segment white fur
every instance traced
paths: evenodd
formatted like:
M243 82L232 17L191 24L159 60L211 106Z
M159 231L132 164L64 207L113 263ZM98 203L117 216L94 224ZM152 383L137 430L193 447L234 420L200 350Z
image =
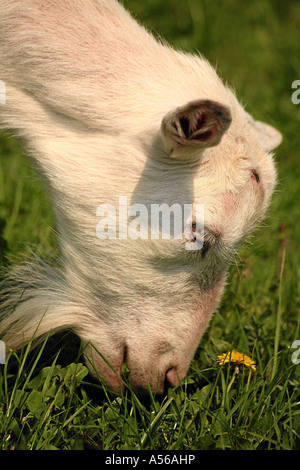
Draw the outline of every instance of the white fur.
M2 292L0 330L7 345L14 349L29 341L38 326L37 336L72 327L86 345L86 355L110 387L119 390L118 377L90 344L100 351L119 375L124 359L129 367L132 386L138 389L150 386L153 391L163 391L165 376L173 386L185 376L190 362L223 292L228 268L238 246L264 215L275 183L275 170L270 150L280 144L280 134L271 127L256 123L238 103L233 92L224 86L214 70L203 58L178 52L157 41L144 29L114 0L0 0L0 79L5 83L7 103L0 105L0 126L11 131L25 142L26 151L38 166L49 186L58 226L62 257L61 266L52 268L43 263L28 265L13 270L5 281ZM187 252L183 240L101 240L96 236L97 206L106 203L117 206L119 196L127 196L130 203L141 203L150 207L151 203L205 204L205 221L211 245L204 257L200 251ZM215 132L215 141L208 138L197 146L197 120L203 113L203 103L207 103L208 127ZM190 138L186 139L180 125L179 112L189 115L194 112ZM219 107L226 113L228 125L218 118ZM253 169L259 174L259 182L254 179Z

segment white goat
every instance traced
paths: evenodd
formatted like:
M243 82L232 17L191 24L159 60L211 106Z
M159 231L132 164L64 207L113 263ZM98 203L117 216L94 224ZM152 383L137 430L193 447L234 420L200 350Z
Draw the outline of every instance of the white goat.
M238 246L264 215L274 187L276 176L271 151L280 143L281 135L270 126L254 121L237 101L233 92L224 86L214 70L203 58L176 51L157 41L114 0L0 0L0 79L5 86L5 100L0 105L0 127L11 131L24 142L24 146L48 184L57 221L61 251L61 267L51 267L42 262L14 268L2 284L0 326L1 338L9 348L16 349L29 342L38 326L37 337L70 328L82 339L88 360L112 390L120 390L121 365L126 361L132 386L137 391L146 389L148 383L154 392L163 392L165 381L175 386L186 374L191 360L224 290L228 268ZM151 209L153 204L202 205L204 209L204 242L202 249L186 250L186 243L203 243L192 211L186 219L182 237L99 237L96 233L99 216L98 208L118 207L120 196L127 197L128 203ZM95 350L100 352L115 370L111 368Z

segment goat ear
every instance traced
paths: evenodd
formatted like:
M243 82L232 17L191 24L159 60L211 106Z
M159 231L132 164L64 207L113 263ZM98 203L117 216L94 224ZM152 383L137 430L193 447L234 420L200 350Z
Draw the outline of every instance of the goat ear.
M272 151L280 145L282 141L282 134L276 129L272 126L263 122L258 121L254 120L247 112L249 122L255 130L259 138L261 145L265 151Z
M161 130L164 141L168 150L172 151L177 148L191 146L197 146L200 148L205 148L215 146L219 144L223 135L229 127L232 119L230 109L226 106L211 100L195 100L173 110L166 114L162 121Z

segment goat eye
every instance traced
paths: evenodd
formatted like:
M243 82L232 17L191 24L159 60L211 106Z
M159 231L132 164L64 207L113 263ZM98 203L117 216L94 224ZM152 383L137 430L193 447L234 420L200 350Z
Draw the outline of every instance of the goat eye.
M212 235L208 230L204 238L203 244L200 250L201 256L204 257L207 252L211 246L211 245L213 242L213 237ZM193 241L196 242L197 240L197 236L196 231L197 233L197 228L196 223L192 223L192 227L191 225L193 236ZM198 239L200 240L202 237Z
M256 180L257 183L259 183L260 179L259 175L255 169L252 169L251 172L251 178Z
M205 239L202 247L201 250L201 256L204 257L210 247L210 242L206 240Z

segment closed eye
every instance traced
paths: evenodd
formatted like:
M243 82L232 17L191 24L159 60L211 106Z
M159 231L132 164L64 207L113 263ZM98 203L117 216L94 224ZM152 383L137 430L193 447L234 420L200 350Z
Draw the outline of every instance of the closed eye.
M202 247L199 251L200 251L202 257L204 257L208 251L212 244L213 245L215 243L216 239L216 235L211 231L204 228L204 239ZM194 240L195 242L197 238L196 227L196 223L193 223L192 226L192 230L194 238Z
M211 245L210 241L206 240L204 240L203 246L201 250L201 256L204 257L209 249Z
M253 180L254 178L256 182L259 183L260 179L259 175L255 169L252 169L251 172L251 177Z

